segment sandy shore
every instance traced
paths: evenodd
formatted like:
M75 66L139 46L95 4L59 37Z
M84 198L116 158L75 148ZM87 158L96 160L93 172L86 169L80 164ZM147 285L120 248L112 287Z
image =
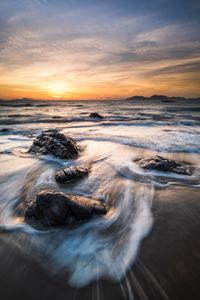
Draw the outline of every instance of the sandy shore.
M148 297L143 299L200 299L199 281L200 267L200 228L199 223L200 207L199 190L193 188L177 187L170 190L157 191L153 207L154 219L154 227L149 237L143 242L137 262L133 268L135 274L147 296Z
M83 299L87 300L92 299L133 299L133 294L136 299L156 299L160 300L165 299L190 299L195 300L200 299L199 281L200 267L200 228L199 223L200 205L199 192L197 188L176 187L168 189L157 190L153 204L154 226L151 233L142 243L137 260L127 274L125 279L120 283L112 283L106 280L94 283L87 287L78 290L67 286L65 279L62 275L58 278L53 278L38 264L32 261L22 250L18 251L18 247L12 244L12 240L10 234L1 234L0 240L1 240L0 254L1 258L0 271L1 278L0 285L1 296L3 300L16 299L36 300L45 299L51 300L56 299Z

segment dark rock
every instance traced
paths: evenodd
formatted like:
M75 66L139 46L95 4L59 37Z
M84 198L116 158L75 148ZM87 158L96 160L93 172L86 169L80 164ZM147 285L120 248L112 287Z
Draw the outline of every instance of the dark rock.
M50 105L48 104L39 104L35 105L35 107L48 107Z
M83 197L79 196L75 196L67 195L63 193L50 190L46 190L38 193L35 200L28 208L25 213L25 221L30 224L37 227L43 226L46 227L53 227L72 224L76 222L90 218L96 215L103 214L107 212L105 205L101 201Z
M103 116L99 115L101 114L96 113L92 113L88 116L91 118L99 119L103 119Z
M52 154L59 157L64 158L73 158L77 156L78 156L80 148L77 144L72 138L68 137L67 137L63 134L59 133L59 131L55 129L50 129L52 130L47 130L42 132L34 141L32 145L29 150L30 153L47 154Z
M186 165L188 164L178 162L156 155L156 156L144 158L139 160L135 161L136 164L142 168L153 170L156 170L166 172L173 172L178 174L187 175L191 175L191 171L190 166Z
M14 118L17 117L15 118L20 117L24 117L24 115L18 114L14 114L12 115L8 115L9 118Z
M1 133L2 131L2 133L11 131L13 129L6 128L4 128L0 130Z
M171 100L161 100L161 101L167 103L171 103L175 101Z
M32 107L34 106L30 103L27 103L23 105L26 107Z
M76 180L80 179L89 174L89 172L88 168L80 166L73 166L71 167L67 167L56 172L55 177L56 181L59 183L65 183Z

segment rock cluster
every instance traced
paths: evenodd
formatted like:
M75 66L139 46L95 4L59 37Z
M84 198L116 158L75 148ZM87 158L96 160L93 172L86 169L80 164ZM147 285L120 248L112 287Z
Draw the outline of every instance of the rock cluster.
M74 223L83 220L88 219L94 216L105 214L107 211L105 204L100 201L80 196L68 195L61 192L50 190L44 190L37 193L35 200L30 203L25 213L25 221L35 227L55 227ZM44 131L35 139L29 150L30 153L47 154L51 154L63 158L71 159L78 156L80 148L74 140L58 132L58 130L53 129ZM182 163L162 157L162 156L157 155L136 160L135 163L140 167L149 170L155 170L165 172L172 172L184 175L191 175L191 167L185 163ZM71 181L75 181L81 179L89 174L89 169L84 166L69 166L55 172L55 179L58 183L65 184ZM96 113L92 113L90 117L101 119L103 117Z
M28 204L25 213L25 221L31 225L38 228L43 227L55 227L70 224L93 217L94 216L104 214L107 212L105 204L100 201L84 197L78 196L67 195L61 192L50 190L45 190L37 193L35 200ZM30 153L43 154L51 154L59 157L68 159L75 158L79 155L80 148L74 140L60 133L55 129L53 129L44 131L38 136L34 140L32 145L29 150ZM66 167L60 170L55 173L55 179L58 183L67 184L68 182L80 179L89 174L89 169L83 166L72 166L70 167Z

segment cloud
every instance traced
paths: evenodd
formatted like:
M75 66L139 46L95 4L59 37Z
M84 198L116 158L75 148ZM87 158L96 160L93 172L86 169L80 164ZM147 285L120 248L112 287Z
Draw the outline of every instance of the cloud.
M184 76L188 76L188 80L192 80L191 74L197 73L199 67L200 47L199 20L195 17L200 8L197 1L191 1L189 6L185 0L181 1L162 0L136 1L119 1L101 1L77 0L71 1L25 0L8 0L0 3L1 13L0 24L2 29L0 33L0 83L10 86L10 84L36 87L45 86L48 82L59 81L71 85L73 92L77 88L90 90L94 93L94 88L104 85L109 93L116 84L121 87L121 95L136 86L146 88L154 82L156 78L170 75L176 77L179 73L184 72ZM177 9L180 4L184 12ZM194 59L193 63L188 61Z

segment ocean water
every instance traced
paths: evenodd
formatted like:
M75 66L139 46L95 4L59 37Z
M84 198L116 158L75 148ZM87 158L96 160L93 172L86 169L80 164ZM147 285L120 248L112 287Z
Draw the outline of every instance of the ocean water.
M155 190L160 189L166 189L172 186L179 186L199 188L200 182L200 103L194 100L169 102L154 100L140 101L81 101L55 102L37 101L30 104L0 106L0 130L5 129L9 130L0 132L0 233L9 237L9 241L20 251L30 258L42 265L52 276L58 276L62 273L68 285L74 288L82 288L102 279L118 283L126 276L127 271L137 258L143 239L151 234L154 223L152 208ZM24 223L23 216L16 215L16 207L25 198L34 199L36 192L46 188L50 188L74 195L80 195L101 200L109 206L109 212L103 217L93 219L73 229L65 228L42 231L37 230ZM85 149L76 160L63 160L50 155L44 156L34 156L26 152L36 137L43 129L56 128L66 135L74 139ZM194 173L190 176L153 171L144 171L133 162L137 159L156 154L169 158L189 163L194 166ZM91 171L88 177L78 182L61 187L55 182L54 175L56 170L68 165L91 165ZM104 119L94 119L89 116L93 111L102 115ZM129 299L134 296L130 294Z

